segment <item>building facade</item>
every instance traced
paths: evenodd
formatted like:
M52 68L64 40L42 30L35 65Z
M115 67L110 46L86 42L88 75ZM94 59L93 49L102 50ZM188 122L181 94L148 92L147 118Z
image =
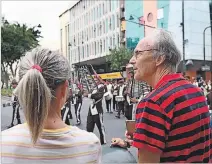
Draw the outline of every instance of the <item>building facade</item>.
M119 12L120 8L119 5L119 1L110 0L106 1L100 1L80 0L72 7L66 12L69 16L69 22L67 26L69 30L67 34L69 41L68 39L69 44L65 44L65 46L70 52L69 60L73 68L80 65L87 64L99 65L101 69L101 67L105 64L106 60L106 55L109 54L109 50L119 46L120 40L119 42L120 34L120 19Z
M110 49L121 46L125 46L133 51L139 40L148 35L156 28L162 28L172 33L174 39L179 49L183 52L182 29L182 1L162 0L153 0L149 1L143 0L122 0L118 1L112 0L103 1L79 0L76 4L61 15L62 28L61 43L61 50L68 58L72 66L76 66L84 64L92 64L97 72L102 68L104 73L107 65L106 62L106 55L109 54ZM191 77L202 76L208 79L211 77L211 70L203 71L202 67L204 63L203 46L203 32L205 28L211 25L211 19L212 15L209 6L210 0L204 1L184 1L184 15L185 53L186 73ZM211 30L207 29L205 33L205 60L206 65L211 65ZM181 61L179 67L179 71L182 71L183 66Z
M70 29L70 12L71 11L67 10L59 16L60 26L60 51L69 61L70 55L68 45L69 45L69 41L70 37L69 38L70 33L69 35Z
M145 36L149 35L154 28L162 28L172 33L172 35L179 49L183 52L182 29L181 22L182 24L182 1L162 0L155 0L147 1L143 0L139 1L133 1L125 0L125 10L126 32L125 30L126 44L127 48L134 49L140 39L141 39ZM209 4L211 0L209 1L184 1L184 16L185 52L186 74L191 77L202 76L207 80L211 79L211 70L205 71L201 69L204 63L203 46L203 32L206 27L211 26L211 21ZM207 29L205 33L205 53L206 65L210 66L212 61L211 42L211 29ZM182 62L179 66L179 71L182 71ZM146 25L148 26L142 26L142 24Z

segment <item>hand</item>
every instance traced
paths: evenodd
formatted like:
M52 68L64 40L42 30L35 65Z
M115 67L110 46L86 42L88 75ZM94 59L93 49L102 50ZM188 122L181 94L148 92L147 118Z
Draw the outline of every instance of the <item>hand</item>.
M136 103L139 101L137 99L133 97L134 98L129 99L132 101L130 102Z
M111 145L117 145L124 148L125 147L127 147L126 142L123 142L125 141L120 138L112 138L111 143Z
M131 145L132 145L133 139L133 138L132 134L128 133L128 131L125 132L126 141Z

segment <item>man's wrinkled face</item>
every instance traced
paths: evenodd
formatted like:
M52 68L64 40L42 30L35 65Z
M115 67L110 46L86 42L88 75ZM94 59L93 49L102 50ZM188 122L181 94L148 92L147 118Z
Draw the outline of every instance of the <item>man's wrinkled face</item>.
M133 56L130 60L130 63L133 64L134 72L134 78L139 81L145 81L145 79L149 77L153 74L154 74L156 70L156 66L155 61L152 54L153 54L153 50L154 50L152 46L153 44L150 40L144 39L139 42L134 51L134 55Z

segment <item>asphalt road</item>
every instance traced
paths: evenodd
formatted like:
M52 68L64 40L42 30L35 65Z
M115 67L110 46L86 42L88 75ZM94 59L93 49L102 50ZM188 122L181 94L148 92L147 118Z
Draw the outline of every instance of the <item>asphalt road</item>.
M107 144L109 145L111 140L113 137L117 137L124 138L125 130L125 117L121 115L121 119L119 119L115 118L116 112L112 113L114 114L106 113L106 109L105 104L103 99L103 107L105 112L104 115L104 124L106 131L106 136ZM1 107L1 130L5 130L7 126L11 123L12 113L12 107L10 106L8 107ZM81 111L81 116L82 124L79 126L78 127L85 130L86 128L86 124L88 109L89 103L90 105L90 100L86 98L84 98ZM74 108L72 105L72 111L73 119L71 120L71 124L74 125L75 125L76 122L74 110ZM131 153L135 156L136 156L136 149L132 148L130 148ZM94 132L99 138L99 133L97 127L95 127ZM20 112L22 121L24 121L23 111Z

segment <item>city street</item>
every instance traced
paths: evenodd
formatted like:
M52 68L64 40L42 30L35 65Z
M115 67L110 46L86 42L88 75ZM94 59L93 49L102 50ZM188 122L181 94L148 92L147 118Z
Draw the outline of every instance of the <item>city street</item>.
M113 137L117 137L124 138L125 130L125 120L124 116L120 117L122 118L120 119L115 118L115 116L116 112L112 114L104 112L104 123L106 131L106 136L107 144L109 145L111 140ZM5 130L7 126L11 123L12 111L12 106L8 106L10 107L2 107L1 114L1 130ZM90 100L86 98L84 98L84 99L81 111L82 124L79 127L79 128L84 129L86 129L86 122L88 110L88 108ZM73 118L71 121L72 125L74 125L76 123L75 118L74 108L72 105L72 112ZM132 148L130 148L131 153L135 156L136 156L136 149ZM94 132L99 138L99 133L97 127L96 126ZM21 115L22 121L24 121L23 117L23 113L21 110ZM106 110L104 100L103 101L103 106L104 110Z

